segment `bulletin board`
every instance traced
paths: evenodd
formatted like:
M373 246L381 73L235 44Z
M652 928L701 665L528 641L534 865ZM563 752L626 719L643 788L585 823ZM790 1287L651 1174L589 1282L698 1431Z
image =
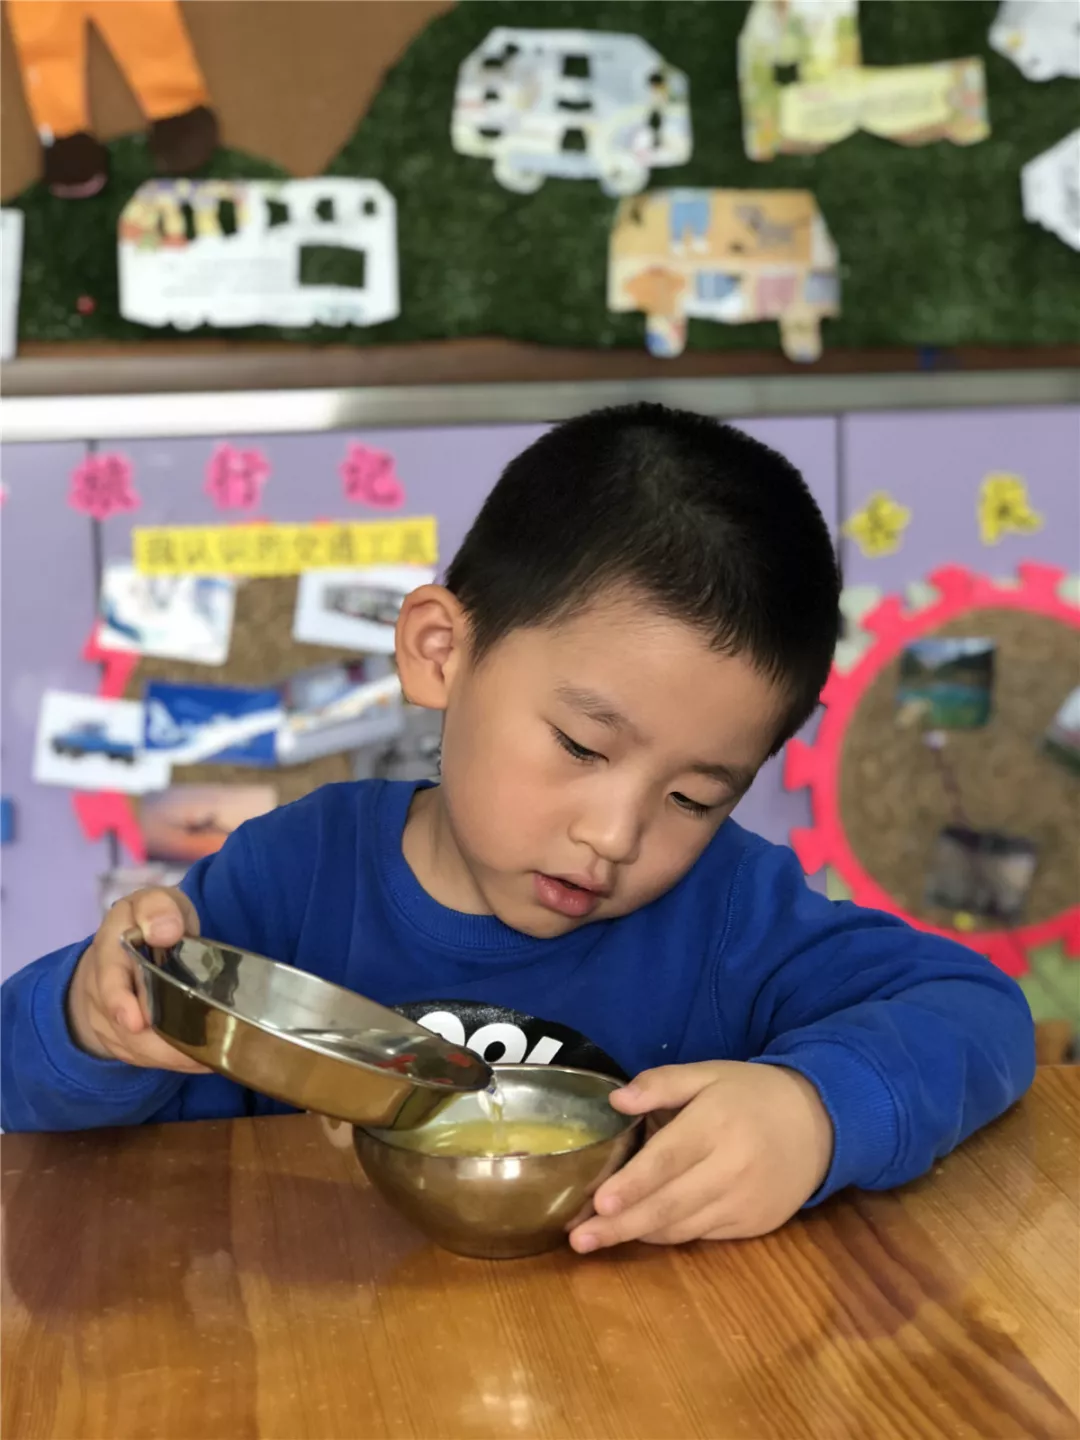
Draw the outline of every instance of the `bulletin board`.
M613 205L596 184L549 180L535 195L514 195L492 180L490 165L453 153L448 140L457 65L497 25L579 28L636 33L688 75L693 102L694 150L689 163L653 176L653 185L810 188L839 249L843 287L842 314L825 325L826 351L879 347L1074 346L1080 327L1077 254L1054 235L1024 220L1019 196L1019 168L1075 128L1080 83L1064 78L1036 85L987 44L998 0L863 0L859 15L864 61L883 66L978 54L985 62L992 135L971 148L939 143L908 148L860 133L816 155L785 155L764 166L745 157L734 61L746 5L664 0L515 0L394 4L280 0L272 6L219 0L184 7L221 118L225 143L206 173L227 178L323 174L380 180L397 199L402 289L399 318L372 327L248 328L228 331L230 338L374 347L495 336L547 346L642 351L642 316L609 313L604 286ZM100 196L80 202L76 227L71 208L33 183L35 149L8 46L4 55L2 193L26 215L22 341L194 343L170 330L154 332L119 317L114 234L121 204L152 171L130 98L100 46L93 49L92 84L112 150L113 181ZM691 320L689 349L711 352L777 351L775 322L730 326Z

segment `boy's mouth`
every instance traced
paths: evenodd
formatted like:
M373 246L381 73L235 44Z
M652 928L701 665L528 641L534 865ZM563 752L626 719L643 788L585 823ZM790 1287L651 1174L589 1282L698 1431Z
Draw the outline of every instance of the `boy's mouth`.
M582 880L578 881L537 873L534 878L534 892L537 900L545 908L570 918L582 918L592 913L608 892L598 887L591 887Z

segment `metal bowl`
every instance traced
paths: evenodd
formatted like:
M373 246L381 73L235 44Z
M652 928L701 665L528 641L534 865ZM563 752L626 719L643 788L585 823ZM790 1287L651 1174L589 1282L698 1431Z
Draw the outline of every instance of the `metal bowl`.
M507 1123L518 1120L578 1122L601 1138L582 1147L542 1155L465 1157L431 1153L431 1146L445 1126L487 1117L487 1106L478 1095L462 1095L450 1101L422 1126L407 1132L355 1128L354 1145L365 1173L383 1196L425 1234L447 1250L478 1258L514 1258L540 1253L561 1244L599 1186L623 1164L637 1144L642 1118L622 1115L610 1107L610 1095L620 1082L600 1074L560 1067L520 1064L494 1066Z
M448 1042L395 1012L302 970L204 938L185 937L169 948L148 947L137 930L124 936L123 945L136 961L141 999L155 1030L177 1050L243 1085L302 1109L361 1124L390 1128L420 1124L457 1093L483 1091L491 1082L492 1069L474 1053Z

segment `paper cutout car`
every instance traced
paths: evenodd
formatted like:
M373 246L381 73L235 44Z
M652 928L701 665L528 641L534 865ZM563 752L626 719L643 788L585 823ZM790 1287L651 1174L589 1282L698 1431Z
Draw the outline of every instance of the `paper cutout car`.
M264 323L289 326L378 324L399 314L396 204L384 186L374 180L321 178L286 181L162 180L143 183L122 211L119 223L120 309L125 318L153 326L171 324L183 330L203 324L225 327Z
M983 61L976 57L916 65L870 67L862 65L857 0L753 0L738 41L738 70L746 155L753 160L767 161L782 153L815 153L861 130L902 144L920 145L944 138L961 146L975 143L989 136Z
M494 178L506 188L523 194L537 191L548 176L599 180L604 192L617 197L642 191L653 168L683 164L690 158L692 142L687 78L638 36L570 30L535 30L498 27L461 63L451 123L452 145L459 154L493 159Z
M1047 228L1073 249L1080 251L1080 129L1076 129L1057 144L1023 166L1020 173L1024 218Z
M776 318L779 322L782 347L790 359L809 362L821 354L820 320L839 313L838 252L813 196L809 191L673 189L655 191L619 204L609 245L608 304L612 312L645 311L647 348L656 356L677 356L685 347L688 318L712 319L729 325Z

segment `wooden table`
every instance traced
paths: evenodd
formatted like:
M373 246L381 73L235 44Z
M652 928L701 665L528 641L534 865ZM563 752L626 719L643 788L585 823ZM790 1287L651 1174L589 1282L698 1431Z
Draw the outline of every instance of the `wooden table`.
M313 1117L170 1126L74 1136L7 1136L3 1141L2 1435L70 1440L246 1440L506 1437L837 1440L1080 1436L1078 1164L1080 1157L1080 1069L1041 1071L1032 1094L1010 1115L903 1193L842 1197L766 1240L683 1249L630 1248L583 1260L567 1252L520 1262L471 1262L435 1250L369 1191L349 1150L335 1149Z

